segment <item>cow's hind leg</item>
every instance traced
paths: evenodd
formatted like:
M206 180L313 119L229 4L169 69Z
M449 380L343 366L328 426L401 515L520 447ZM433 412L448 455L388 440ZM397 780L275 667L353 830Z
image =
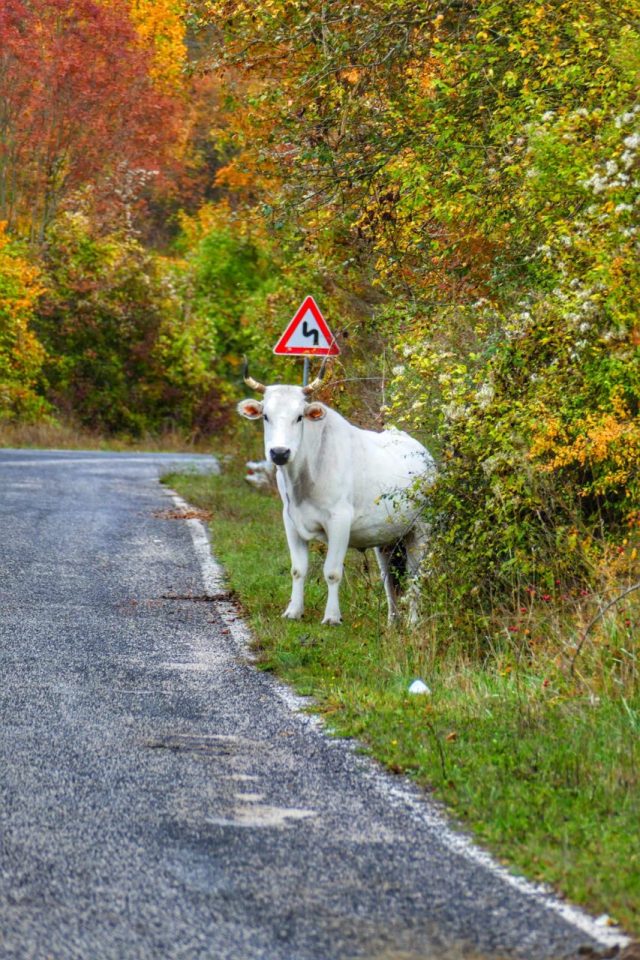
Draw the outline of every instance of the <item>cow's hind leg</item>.
M289 604L283 614L284 618L296 620L301 618L304 612L304 588L308 567L308 543L300 537L295 527L291 521L285 508L284 515L284 523L291 559L292 590Z
M405 538L407 565L407 583L406 598L408 610L407 620L410 625L415 625L419 619L420 577L426 550L429 530L426 524L416 522Z
M391 560L394 547L388 546L374 548L375 555L377 560L387 601L388 611L388 623L391 624L396 620L398 615L397 598L398 598L395 581L391 567Z

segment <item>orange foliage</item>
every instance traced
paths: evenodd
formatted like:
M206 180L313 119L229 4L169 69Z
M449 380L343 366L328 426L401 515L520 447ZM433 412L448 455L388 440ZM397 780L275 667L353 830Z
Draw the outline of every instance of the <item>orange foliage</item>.
M25 420L39 417L47 407L36 395L34 388L44 360L44 350L31 328L35 305L44 290L39 270L15 249L6 232L6 223L0 221L0 419L17 417Z

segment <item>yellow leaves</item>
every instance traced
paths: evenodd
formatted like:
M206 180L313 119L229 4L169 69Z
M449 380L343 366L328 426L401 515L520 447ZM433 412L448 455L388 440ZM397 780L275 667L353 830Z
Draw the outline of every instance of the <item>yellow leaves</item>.
M6 220L0 220L0 252L10 243L10 239L7 234L7 227L8 225Z
M344 80L353 85L357 84L361 76L360 72L357 68L353 67L349 69L342 72L341 76Z
M215 175L215 186L224 186L232 190L244 190L250 186L253 179L250 173L240 170L236 164L232 162L226 166L220 168Z
M628 412L621 397L615 395L612 399L613 411L590 412L576 423L561 425L559 420L552 418L542 423L534 434L529 451L529 459L541 461L542 470L548 472L568 467L588 468L594 476L593 484L581 491L583 496L589 493L604 494L627 484L640 459L640 424Z
M144 45L153 51L152 77L160 89L167 93L171 93L182 87L187 52L186 48L185 23L186 6L184 0L129 0L132 20Z
M6 231L7 226L6 222L0 221L0 275L2 282L0 289L0 307L10 302L13 315L29 313L38 299L45 290L40 271L37 267L24 257L17 255L11 244L11 240Z
M30 328L35 306L44 289L39 270L13 247L6 233L6 224L0 223L0 413L7 414L19 413L26 415L38 406L32 387L44 359L44 349Z

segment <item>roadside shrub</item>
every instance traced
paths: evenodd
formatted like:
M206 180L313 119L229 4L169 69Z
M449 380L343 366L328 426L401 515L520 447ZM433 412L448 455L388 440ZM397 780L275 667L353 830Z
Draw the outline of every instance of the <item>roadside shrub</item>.
M46 415L49 407L38 394L38 383L45 358L45 351L33 329L34 313L39 299L44 289L40 272L28 259L20 245L12 242L5 233L4 225L0 223L0 419L33 421Z
M547 213L529 242L523 276L517 284L501 285L501 264L483 296L470 303L411 312L399 343L389 413L411 427L418 421L439 438L441 473L430 495L429 513L434 533L430 570L436 572L433 583L482 623L495 611L517 605L536 591L561 602L579 584L585 595L608 590L637 576L637 524L640 508L640 338L637 313L640 291L638 236L634 215L638 201L637 173L640 166L640 108L625 106L624 101L606 115L597 107L597 125L587 111L558 116L550 112L533 132L526 162L522 160L520 198L525 208L533 208L551 181L562 181L579 214L570 215L560 204ZM632 562L621 565L611 559L623 554ZM558 142L576 149L554 149Z
M183 308L180 269L142 247L136 239L125 235L94 236L84 216L67 214L52 229L45 253L48 284L38 314L37 330L49 353L45 366L49 399L63 414L93 429L134 435L172 428L201 435L219 429L226 423L227 413L224 391L210 369L211 346L208 330Z

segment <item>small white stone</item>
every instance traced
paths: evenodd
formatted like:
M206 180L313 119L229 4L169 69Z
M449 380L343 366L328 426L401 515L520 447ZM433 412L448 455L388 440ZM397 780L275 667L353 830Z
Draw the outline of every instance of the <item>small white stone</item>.
M409 685L408 692L411 694L430 694L431 690L424 681L420 679L416 679Z
M608 914L603 914L597 917L595 921L596 925L604 927L608 927L614 925L614 922Z

